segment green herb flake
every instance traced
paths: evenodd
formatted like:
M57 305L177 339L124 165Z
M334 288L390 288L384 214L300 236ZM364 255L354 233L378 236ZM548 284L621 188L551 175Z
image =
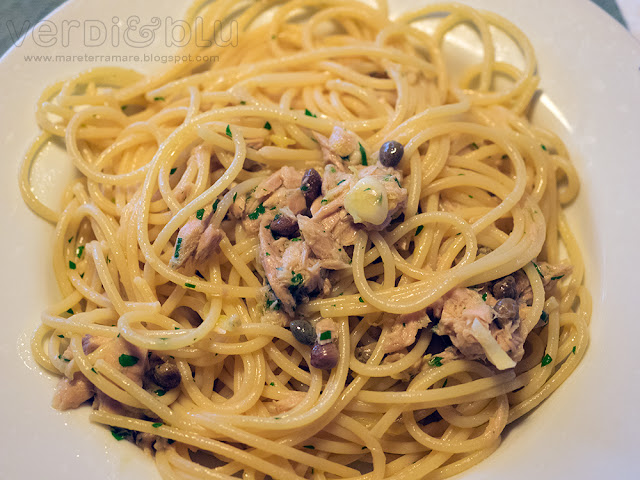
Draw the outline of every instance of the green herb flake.
M367 166L368 165L367 160L367 156L366 152L364 148L360 142L358 142L360 154L361 154L361 163L363 166Z
M97 374L97 370L96 372L95 368L92 367L91 370L93 373Z
M294 242L302 241L302 238L300 237L295 237L297 238L292 238L291 241Z
M344 180L340 180L337 184L338 185L340 185L346 181L346 179L342 179Z
M177 168L175 167L170 170L170 175L173 175L177 170Z
M572 351L572 352L575 356L576 352L576 346L573 346Z
M472 194L471 196L469 193L468 197L471 199L473 199L474 198Z
M70 307L67 311L67 313L71 314L72 316L74 313L73 311Z
M156 389L154 393L158 396L164 396L166 393L167 392L163 389L158 389L157 391Z
M274 417L275 420L279 420L281 418L279 417Z
M471 145L471 147L475 150L479 149L479 147L476 142L473 142Z
M256 209L255 211L248 215L248 219L254 220L258 219L259 216L265 212L265 208L262 202Z
M564 275L558 275L560 276L555 276L551 277L551 280L558 280L564 277Z
M71 270L75 270L76 269L76 265L73 261L69 261L69 267Z
M428 361L429 366L434 367L438 367L442 366L442 359L444 358L437 356L433 357Z
M267 121L265 122L267 123L265 123L263 128L269 130L273 129L272 128L271 124Z
M199 209L196 213L196 218L201 221L204 215L205 209L203 208L201 209Z
M488 293L487 295L486 291L482 296L482 300L486 302L487 298Z
M304 192L309 190L309 185L304 184L306 185L301 185L300 190Z
M544 276L541 271L539 267L536 263L532 261L531 263L533 264L536 270L542 279Z
M219 199L216 199L212 206L212 207L214 214L217 210L218 205L219 203Z
M119 441L123 440L131 435L131 431L129 430L117 427L111 427L111 433L114 438Z
M62 357L64 358L61 359L65 362L70 362L70 359Z
M119 362L122 367L130 367L137 364L139 360L139 358L131 355L125 354L121 354L119 358Z
M358 299L360 303L364 303L364 301L362 297L359 297Z
M291 285L293 286L297 286L303 283L303 277L301 273L297 273L297 275L293 270L292 272Z
M547 151L547 147L543 144L539 145L541 146L542 150Z
M328 201L327 199L322 199L320 203L322 204L320 205L325 205L329 202Z
M196 286L193 284L189 283L185 283L185 287L193 289L195 289Z
M275 383L274 382L270 382L270 384L268 385L275 387Z
M415 234L415 236L417 236L421 233L424 228L424 226L423 225L419 225L421 226L417 227Z
M156 428L160 428L158 427L163 426L163 423L162 422L157 422L152 424L152 427Z
M336 173L338 171L334 168L336 167L331 166L330 168L330 172L332 173Z
M508 155L505 154L500 158L504 159L508 159Z
M401 187L402 189L402 186L399 181L396 177L393 177L395 182L396 182L400 189Z
M85 273L84 272L80 274L80 278L84 278Z
M323 331L320 335L319 339L322 341L323 340L331 340L332 337L331 332L332 331L326 330L328 331Z
M302 447L309 449L314 449L316 448L312 445L305 445Z
M542 358L541 365L543 367L551 363L552 361L552 357L548 354L544 354L546 355Z
M178 258L181 247L182 241L183 240L182 237L178 237L176 241L175 249L174 254L174 258Z
M317 116L310 111L311 110L305 109L305 115L308 116L315 118L317 118Z
M277 35L273 34L272 33L271 39L274 40L277 38Z
M225 132L228 137L232 138L232 133L230 129L230 127L231 126L227 125L226 130Z
M71 243L74 237L73 236L68 239L68 243Z
M339 157L343 160L341 161L349 161L350 159L350 155L345 155L347 156L343 156Z
M122 111L125 111L127 109L127 105L122 105L121 108Z
M78 258L82 258L81 257L85 248L85 246L78 246L76 250L76 255Z
M448 378L446 379L445 380L441 388L445 388L448 382Z
M237 192L235 192L233 198L233 199L234 204L237 198Z
M65 338L64 335L57 335L58 338Z
M154 101L165 101L165 97L160 96L156 96L155 98L154 96Z

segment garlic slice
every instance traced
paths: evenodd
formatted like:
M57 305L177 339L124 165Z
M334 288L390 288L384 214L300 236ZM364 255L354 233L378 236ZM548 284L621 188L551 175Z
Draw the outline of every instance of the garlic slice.
M483 325L476 317L471 326L471 332L472 334L480 344L485 351L488 360L500 370L504 370L515 367L516 362L508 356L508 354L503 350L495 339L491 334L488 328Z

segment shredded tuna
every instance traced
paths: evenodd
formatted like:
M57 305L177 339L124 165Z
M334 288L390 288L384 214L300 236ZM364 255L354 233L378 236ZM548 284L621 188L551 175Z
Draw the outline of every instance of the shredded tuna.
M384 321L385 328L382 335L383 343L383 352L387 353L391 353L399 351L411 345L415 342L418 331L422 328L426 327L431 321L424 310L408 314L404 314L393 317L386 317Z
M87 334L82 337L82 345L83 351L85 355L89 355L102 346L111 340L111 339L107 337L95 336Z
M65 410L78 408L82 404L93 397L95 392L94 386L81 372L76 372L72 380L64 377L59 380L52 402L53 409L61 410Z
M292 391L288 393L281 399L269 402L268 401L265 405L270 414L275 415L286 412L292 409L302 401L303 401L307 393L303 392Z
M476 290L464 288L457 288L445 295L441 318L436 331L437 335L449 335L453 344L466 359L486 359L485 351L472 333L471 328L472 323L476 319L487 328L503 350L515 361L519 361L524 353L524 339L520 333L520 322L519 318L501 327L493 322L494 313L491 307Z
M408 382L412 380L414 376L418 374L422 369L424 362L424 357L419 358L419 359L406 369L394 374L390 375L392 379L393 378L406 382ZM382 362L383 365L388 364L394 363L400 360L405 357L408 352L405 348L401 351L387 355L386 355Z
M561 263L557 265L553 265L546 262L540 262L536 264L545 290L545 294L549 295L555 287L558 281L563 277L571 273L574 268L570 265L565 263ZM530 305L533 300L533 294L531 286L527 276L523 270L519 270L513 274L516 281L516 289L518 293L520 301Z

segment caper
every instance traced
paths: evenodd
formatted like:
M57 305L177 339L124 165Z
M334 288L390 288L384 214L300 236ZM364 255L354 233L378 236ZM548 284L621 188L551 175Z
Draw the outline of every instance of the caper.
M502 323L512 321L517 319L519 315L519 308L517 303L515 299L509 298L503 298L498 301L493 308L497 319Z
M310 361L311 365L316 368L326 370L331 370L337 365L339 356L338 348L334 342L322 344L316 343L312 349Z
M394 167L398 165L402 158L404 153L404 148L402 144L396 141L389 141L384 143L380 149L379 154L379 160L381 164L387 167Z
M167 390L175 389L181 382L181 378L178 367L174 364L169 362L165 362L154 367L153 372L153 377L156 383L161 387Z
M494 285L492 291L493 291L493 295L496 299L507 298L516 298L517 295L516 282L513 276L509 275L497 281Z
M314 345L316 338L316 332L314 327L311 323L306 320L293 320L290 324L290 329L295 339L299 342L306 345Z
M308 169L304 174L302 179L300 188L302 191L306 201L308 207L310 207L313 202L321 193L322 183L322 179L319 173L314 169Z
M273 220L270 225L270 229L273 235L277 235L281 237L292 238L298 236L299 232L298 222L293 218L284 215L280 215Z

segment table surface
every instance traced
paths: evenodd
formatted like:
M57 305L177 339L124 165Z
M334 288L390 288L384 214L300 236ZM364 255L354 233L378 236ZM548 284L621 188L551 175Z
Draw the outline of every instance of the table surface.
M63 0L2 0L0 3L0 55L4 54L12 45L15 40L16 32L24 31L24 26L28 25L32 26L65 1ZM615 0L592 0L621 23L626 26L623 18Z

